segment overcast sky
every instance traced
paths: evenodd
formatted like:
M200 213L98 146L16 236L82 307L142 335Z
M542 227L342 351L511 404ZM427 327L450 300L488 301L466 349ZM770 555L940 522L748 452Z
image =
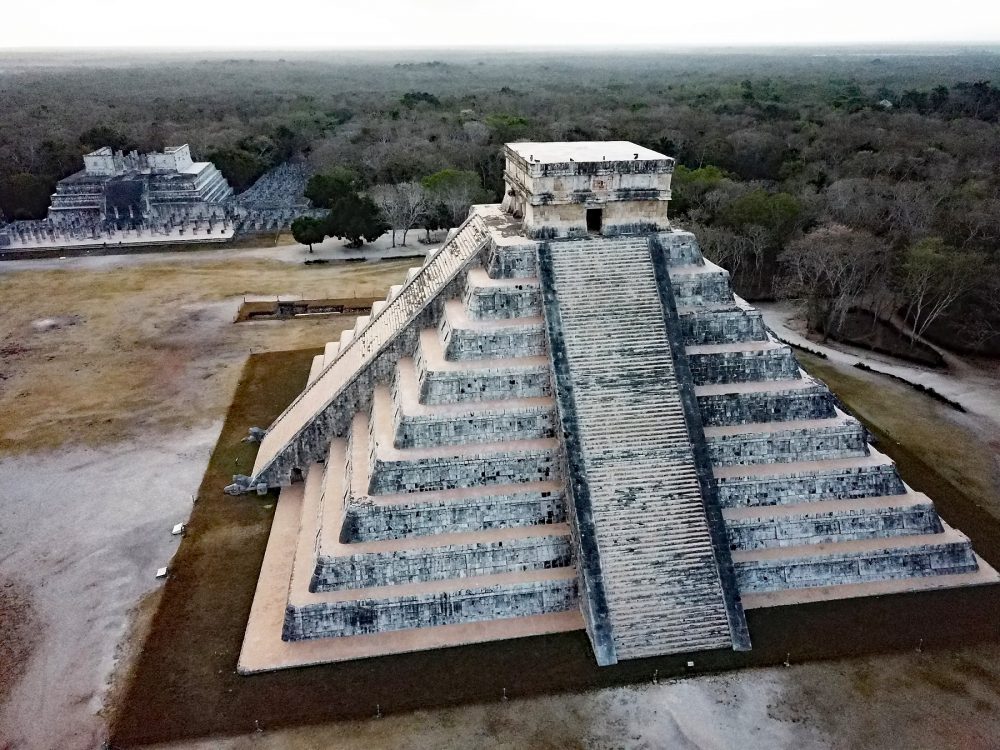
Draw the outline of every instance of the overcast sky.
M901 42L1000 42L1000 0L693 0L604 0L247 0L170 0L163 2L121 0L0 0L0 48L75 47L105 48L118 47L311 48L509 46L613 46L766 45Z

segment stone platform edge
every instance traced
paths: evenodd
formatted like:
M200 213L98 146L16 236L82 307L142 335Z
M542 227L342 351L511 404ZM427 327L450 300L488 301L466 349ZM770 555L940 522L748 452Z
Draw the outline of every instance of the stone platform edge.
M237 666L238 673L245 675L381 656L518 638L584 630L584 621L579 609L550 614L394 631L382 633L335 638L320 638L289 642L281 637L304 499L304 482L282 488L277 504Z

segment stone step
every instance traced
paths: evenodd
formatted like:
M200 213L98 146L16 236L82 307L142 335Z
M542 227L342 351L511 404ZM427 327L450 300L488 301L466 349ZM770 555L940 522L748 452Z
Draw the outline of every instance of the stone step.
M669 273L678 307L687 307L704 304L732 303L735 299L730 286L729 273L706 259L703 264L680 265L671 267Z
M446 358L450 360L487 359L539 356L547 352L542 318L538 316L530 317L498 319L474 319L469 317L464 304L461 300L450 300L444 304L444 313L440 326L440 335Z
M703 423L707 426L718 426L739 424L832 418L836 414L835 399L826 386L800 372L800 379L741 383L730 383L696 386L695 391Z
M329 342L325 345L323 357L324 364L324 368L332 364L339 352L340 348L340 344L339 340Z
M466 286L463 298L468 316L473 319L495 319L537 317L541 317L541 293L537 278L491 278L485 269L481 268L470 269L466 277Z
M311 384L319 375L322 371L324 367L324 355L318 355L313 358L307 380L307 384Z
M495 442L555 437L555 401L551 396L522 398L513 397L500 401L471 401L448 404L424 404L420 402L420 389L415 364L411 358L403 358L397 364L397 373L393 390L395 436L395 447L400 448Z
M374 389L372 413L369 429L372 442L369 452L370 476L366 494L376 494L450 489L488 484L504 484L555 480L559 475L559 442L554 438L418 448L395 448L391 396L387 387L379 386Z
M906 535L939 533L944 529L929 497L909 490L906 494L876 497L818 500L779 506L755 506L723 509L731 548L744 550Z
M882 538L871 538L825 543L734 551L732 555L741 592L753 593L805 587L850 584L889 579L974 572L978 564L967 536L949 527L938 533Z
M415 363L420 384L421 402L427 404L439 404L482 401L495 401L514 396L521 398L532 398L550 396L552 391L548 356L541 356L453 361L445 358L437 329L426 329L421 331Z
M842 499L903 494L906 490L891 459L871 448L870 456L864 457L766 464L734 465L714 467L713 471L717 485L720 505L724 508L743 505L759 506L805 502L814 499Z
M584 612L608 612L610 636L592 635L599 663L702 648L733 647L729 616L702 497L661 300L648 243L631 238L603 238L599 240L553 242L538 252L551 343L563 429L570 436L569 461L578 519L593 519L579 530L581 538L592 538L596 547L581 567L592 600Z
M723 466L735 464L775 463L868 456L867 432L856 419L838 411L833 418L814 420L794 420L705 427L704 431L711 460L714 465Z

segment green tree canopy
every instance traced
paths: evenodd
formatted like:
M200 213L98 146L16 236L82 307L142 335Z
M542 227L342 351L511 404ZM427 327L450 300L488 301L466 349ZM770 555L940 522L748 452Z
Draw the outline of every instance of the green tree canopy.
M472 204L483 196L483 189L479 177L475 172L465 171L448 168L428 176L420 182L428 192L430 205L444 205L450 226L458 226L466 217Z
M762 189L757 189L743 195L733 201L722 209L719 216L721 223L737 230L743 230L750 226L759 226L768 231L775 243L780 244L789 238L796 228L802 213L801 204L791 195L784 192L772 194Z
M309 246L309 252L313 253L313 244L322 242L326 235L326 224L323 220L307 216L303 216L294 220L291 225L291 231L294 238L298 243Z
M336 201L341 198L358 192L363 185L360 176L352 170L344 167L335 167L330 172L314 175L309 179L304 194L317 208L332 208Z
M355 248L361 247L363 243L373 241L390 229L380 209L370 197L353 192L336 199L326 220L326 234L348 240L348 247Z

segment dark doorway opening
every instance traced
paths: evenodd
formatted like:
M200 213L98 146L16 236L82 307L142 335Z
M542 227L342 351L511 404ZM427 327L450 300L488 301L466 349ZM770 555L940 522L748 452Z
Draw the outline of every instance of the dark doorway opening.
M586 209L586 220L587 230L590 232L601 232L603 209Z

